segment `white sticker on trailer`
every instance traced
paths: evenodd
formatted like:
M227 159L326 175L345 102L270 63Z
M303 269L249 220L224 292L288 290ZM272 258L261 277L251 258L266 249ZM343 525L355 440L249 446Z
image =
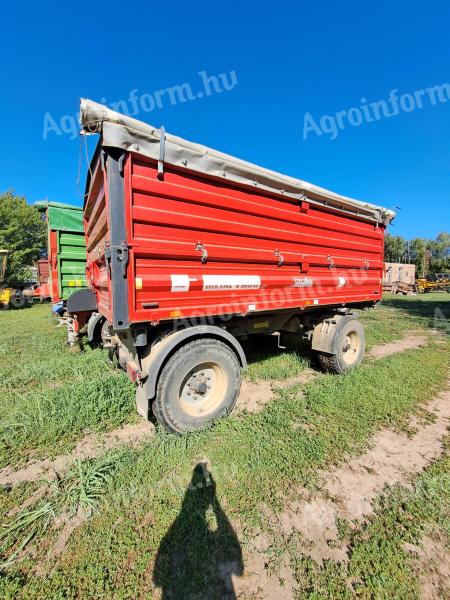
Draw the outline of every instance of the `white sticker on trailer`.
M293 277L293 287L295 288L299 288L312 287L313 285L313 281L311 278L305 277Z
M190 280L188 275L183 275L171 274L171 292L185 292L189 291L190 284Z
M346 278L344 277L338 277L338 280L337 287L340 288L344 287L346 284Z
M254 275L246 276L248 275L203 275L203 291L234 290L256 290L261 288L261 280L260 276Z

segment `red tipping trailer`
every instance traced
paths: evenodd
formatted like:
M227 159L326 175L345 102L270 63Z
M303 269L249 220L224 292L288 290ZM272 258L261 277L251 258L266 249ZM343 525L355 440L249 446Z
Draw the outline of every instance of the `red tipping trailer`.
M351 310L374 306L382 297L384 228L396 214L384 208L353 200L299 180L276 173L182 139L87 100L81 100L81 120L85 133L97 133L101 136L89 170L84 211L84 222L87 250L87 282L90 289L74 293L66 306L82 326L87 320L90 338L100 326L105 345L110 347L137 386L137 407L146 418L151 405L158 420L169 430L178 432L198 427L233 410L240 387L240 369L246 365L245 355L237 338L254 333L295 332L309 340L323 367L340 373L359 364L364 352L364 331Z

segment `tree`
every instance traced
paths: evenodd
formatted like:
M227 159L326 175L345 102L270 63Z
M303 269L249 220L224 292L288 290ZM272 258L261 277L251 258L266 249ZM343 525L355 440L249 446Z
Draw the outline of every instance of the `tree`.
M414 238L411 242L410 246L411 252L412 262L416 265L418 277L425 277L428 271L427 240L420 238Z
M30 278L30 268L35 261L39 259L46 245L46 226L37 210L26 202L25 198L15 194L13 189L0 194L0 248L9 251L7 262L6 277L6 285L13 285L25 281Z
M385 262L411 262L417 266L417 277L424 277L431 273L446 273L450 272L450 233L446 232L441 232L435 240L423 238L414 238L409 243L400 236L385 235Z
M386 234L385 239L385 262L402 262L405 255L406 249L406 241L400 236L393 236L389 234Z
M431 254L430 265L430 270L435 273L450 272L450 234L446 232L441 232L437 237L435 241L430 241L428 248Z

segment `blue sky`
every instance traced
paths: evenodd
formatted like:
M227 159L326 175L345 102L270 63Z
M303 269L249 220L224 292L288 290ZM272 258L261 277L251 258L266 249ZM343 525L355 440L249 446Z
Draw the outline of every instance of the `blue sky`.
M57 134L71 129L81 96L109 102L128 101L132 89L139 100L147 93L146 111L140 107L137 117L186 138L350 196L389 207L402 207L391 232L409 237L434 237L445 228L449 231L450 101L431 101L429 94L422 95L422 109L405 101L388 119L383 112L369 122L358 106L388 99L392 89L399 97L449 82L449 40L450 4L446 1L373 3L317 1L282 2L244 1L223 3L170 1L165 3L143 2L9 3L7 15L3 14L0 48L2 66L0 191L12 188L32 202L44 198L81 205L77 184L80 147L78 135ZM188 82L195 94L204 89L199 72L214 75L235 73L237 84L191 101L172 103L167 93L151 111L151 100L158 91ZM337 113L356 108L352 124L349 115L341 118L341 127L333 132ZM304 134L305 120L316 125ZM48 112L47 128L44 140L44 117Z

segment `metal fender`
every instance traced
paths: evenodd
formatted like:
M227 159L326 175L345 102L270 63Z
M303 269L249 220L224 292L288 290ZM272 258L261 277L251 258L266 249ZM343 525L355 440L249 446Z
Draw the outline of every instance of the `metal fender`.
M97 310L97 304L96 297L95 293L91 290L87 289L78 290L71 294L67 301L66 306L67 312L72 314L80 312L88 312Z
M342 326L349 321L356 318L352 315L342 315L336 314L325 319L315 326L313 333L311 346L313 350L330 354L335 354L337 351L337 334Z
M139 382L136 396L137 410L144 418L148 418L149 402L156 394L156 388L159 374L165 362L175 349L187 342L197 338L208 337L222 340L235 351L238 358L243 369L247 369L247 361L242 347L236 338L227 331L219 327L211 325L200 325L177 331L168 335L149 348L146 355L141 360L142 371L146 376L144 380Z

